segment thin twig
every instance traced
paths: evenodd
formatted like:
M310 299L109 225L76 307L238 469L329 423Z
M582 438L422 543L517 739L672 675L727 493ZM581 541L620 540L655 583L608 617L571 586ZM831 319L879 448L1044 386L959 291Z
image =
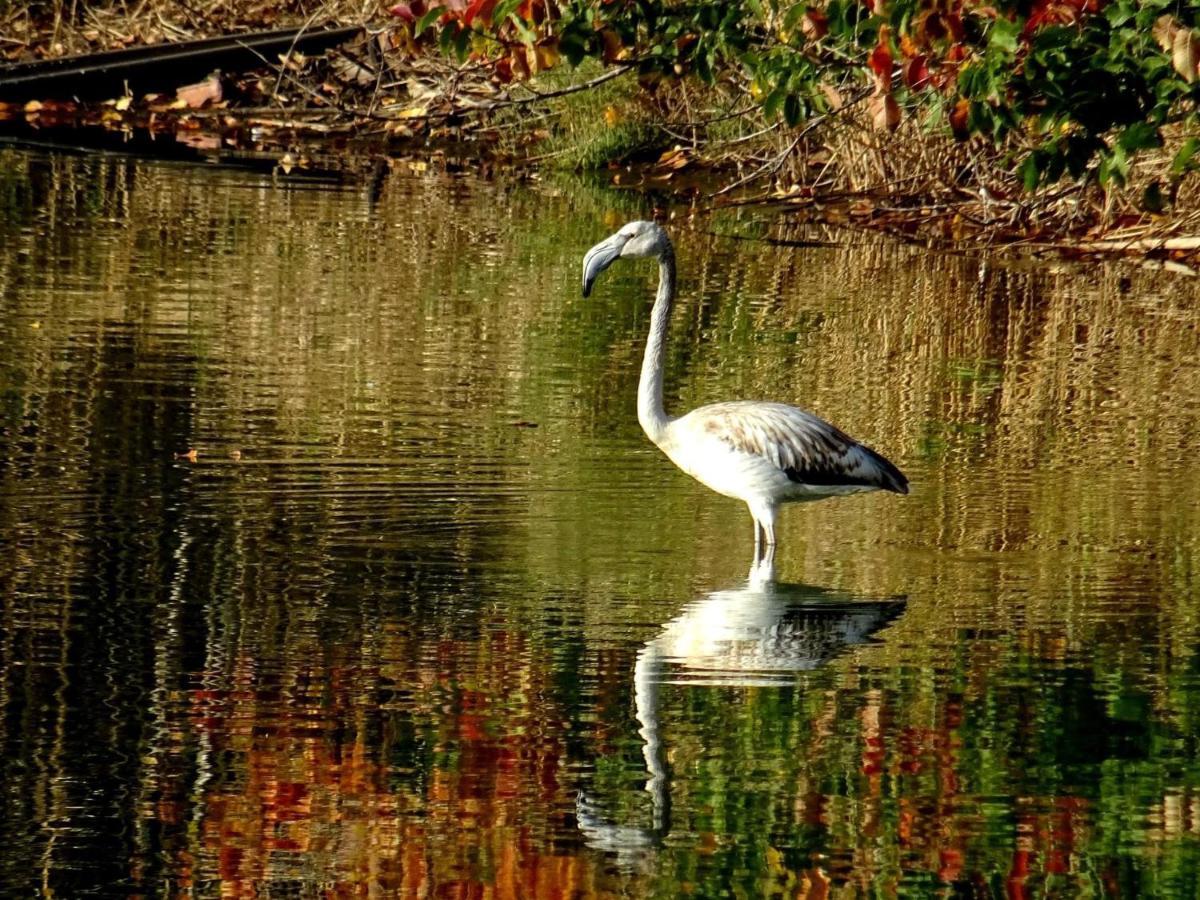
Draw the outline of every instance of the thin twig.
M295 35L281 63L276 83L271 96L271 100L274 101L279 93L283 78L296 46L301 36L307 31L309 27L324 10L318 9L305 21Z
M535 96L527 98L512 98L501 105L506 106L526 105L591 89L616 78L632 70L633 65L623 65L610 70L586 82L547 92L541 92L535 91L527 85L519 85L523 89L529 91Z
M772 177L780 170L788 158L804 138L816 128L832 117L836 113L840 113L852 107L868 95L869 89L864 88L860 93L833 112L820 115L810 120L791 143L786 150L774 160L748 176L730 184L715 193L713 197L719 197L747 184L757 180L763 176Z

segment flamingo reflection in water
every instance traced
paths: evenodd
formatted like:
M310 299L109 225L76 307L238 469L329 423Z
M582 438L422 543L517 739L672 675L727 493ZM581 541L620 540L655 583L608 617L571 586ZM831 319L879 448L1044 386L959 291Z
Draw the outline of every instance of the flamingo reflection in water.
M770 553L757 560L744 587L716 591L690 604L638 652L633 673L636 715L648 779L644 784L652 805L649 826L620 824L606 818L599 804L582 791L576 799L577 822L589 847L614 854L619 865L630 867L661 843L671 829L670 776L659 719L660 697L663 686L779 686L793 684L797 673L815 670L855 645L866 644L905 610L906 599L863 600L814 586L774 582L774 555Z

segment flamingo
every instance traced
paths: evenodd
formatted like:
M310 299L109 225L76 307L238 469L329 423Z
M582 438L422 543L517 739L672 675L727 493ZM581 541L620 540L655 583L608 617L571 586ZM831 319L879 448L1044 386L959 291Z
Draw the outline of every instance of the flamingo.
M637 397L638 421L648 437L677 467L716 492L746 502L753 519L755 558L774 554L776 518L781 504L879 490L908 494L908 480L891 461L810 412L782 403L758 401L726 401L703 406L675 419L666 414L663 403L663 352L675 291L676 266L673 245L664 229L651 221L632 221L588 251L583 260L582 293L587 298L598 275L619 258L658 258L659 280L642 366Z

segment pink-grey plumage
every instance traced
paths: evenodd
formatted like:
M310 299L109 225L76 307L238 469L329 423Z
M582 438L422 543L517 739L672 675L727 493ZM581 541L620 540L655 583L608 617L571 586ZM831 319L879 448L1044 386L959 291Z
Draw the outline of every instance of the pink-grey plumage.
M704 406L676 419L665 414L662 397L663 349L674 295L675 263L673 247L663 228L649 221L629 223L584 255L583 292L587 297L597 276L618 258L657 257L661 272L638 390L638 419L647 435L676 465L713 490L747 503L755 523L755 546L760 547L760 530L769 552L775 545L774 524L780 504L876 490L908 494L908 480L890 461L811 413L782 403L751 401L722 402Z

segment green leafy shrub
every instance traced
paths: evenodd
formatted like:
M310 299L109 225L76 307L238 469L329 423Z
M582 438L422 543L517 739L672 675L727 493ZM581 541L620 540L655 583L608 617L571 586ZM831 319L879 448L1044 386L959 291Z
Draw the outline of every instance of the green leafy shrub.
M908 116L963 140L976 135L1012 152L1025 186L1031 189L1067 176L1095 178L1103 186L1124 184L1134 154L1162 144L1165 125L1197 122L1200 2L1157 0L1003 0L991 4L946 0L826 0L794 3L771 0L687 3L663 0L447 0L412 17L415 30L434 29L445 48L491 60L501 78L523 78L564 59L575 67L587 59L636 66L645 77L693 77L747 91L766 116L796 127L847 102L847 90L865 91L874 127L893 130ZM1198 141L1184 142L1167 176L1175 183L1192 168Z

